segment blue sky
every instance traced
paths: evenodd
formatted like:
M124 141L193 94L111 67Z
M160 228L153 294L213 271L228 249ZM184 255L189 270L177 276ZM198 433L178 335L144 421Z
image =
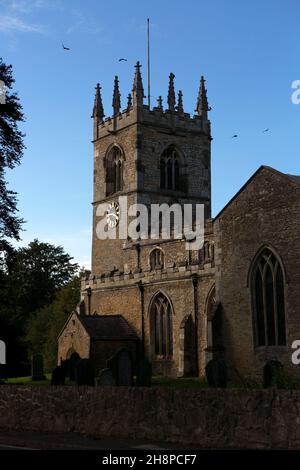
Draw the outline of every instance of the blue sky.
M209 101L213 109L210 114L212 125L212 171L213 215L217 213L261 164L270 165L284 172L300 174L300 164L298 138L299 132L300 107L291 102L291 83L300 78L299 33L300 4L298 0L253 0L248 2L236 0L211 0L207 2L196 0L107 1L101 0L0 0L0 56L14 67L15 87L19 94L27 119L23 127L27 148L21 166L9 173L10 187L18 192L20 215L27 221L22 236L24 245L34 238L62 245L81 264L89 265L91 248L92 152L92 124L91 115L96 81L101 83L106 115L110 115L114 75L119 74L123 108L128 94L131 90L135 63L138 59L146 66L146 18L151 17L152 96L167 95L168 75L171 71L175 74L175 88L183 90L185 111L194 112L200 75L205 75ZM62 42L72 49L68 52L62 49ZM126 57L129 61L118 63L119 57ZM144 84L146 87L146 71L144 66Z

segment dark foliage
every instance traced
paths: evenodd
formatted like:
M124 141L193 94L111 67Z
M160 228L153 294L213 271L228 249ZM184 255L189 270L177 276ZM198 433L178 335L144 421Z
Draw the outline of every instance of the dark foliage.
M30 375L30 354L43 353L46 366L54 367L57 356L56 350L57 336L67 317L74 308L79 299L79 279L77 274L78 266L71 262L72 258L64 252L63 248L34 240L29 246L16 250L10 249L1 260L0 273L0 327L1 339L5 341L7 348L7 377Z
M24 327L24 321L28 321L28 314L36 311L53 302L57 290L69 282L78 271L78 264L71 263L72 257L65 253L61 246L57 246L35 240L26 247L13 251L7 259L7 267L10 293L9 293L10 299L13 299L11 307L11 315L15 316L15 320L20 320L21 326Z
M24 117L21 106L17 94L12 91L14 80L12 74L12 66L5 64L0 57L0 80L5 83L6 89L6 98L5 103L0 104L0 241L1 243L0 250L6 250L8 245L7 239L19 239L19 233L21 229L22 220L16 216L17 208L17 202L16 193L8 189L5 173L7 169L12 169L17 165L19 165L25 148L23 141L24 136L18 127L19 123L24 121Z

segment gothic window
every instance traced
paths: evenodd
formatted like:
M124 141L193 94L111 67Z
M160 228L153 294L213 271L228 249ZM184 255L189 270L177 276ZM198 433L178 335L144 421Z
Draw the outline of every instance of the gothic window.
M209 360L215 357L220 357L221 352L224 351L224 346L222 313L221 304L216 299L216 290L214 285L209 292L206 304L207 326L207 359Z
M158 249L154 249L150 254L150 269L153 270L162 268L164 264L164 256L162 250Z
M285 309L284 294L284 278L282 268L279 261L273 252L266 247L261 253L255 263L252 273L252 289L254 313L255 339L257 346L280 346L286 344Z
M160 293L157 294L152 303L150 315L151 342L152 344L152 352L155 357L159 359L164 359L171 358L173 353L172 323L172 308L170 302L164 294Z
M107 171L106 176L107 188L106 195L110 195L123 189L123 159L121 151L118 147L113 147L109 153L107 160Z
M214 244L213 242L205 241L202 248L199 251L199 262L200 264L204 263L211 262L214 260Z
M177 190L181 190L180 183L180 161L178 152L174 146L169 146L163 153L160 160L160 185L161 189Z

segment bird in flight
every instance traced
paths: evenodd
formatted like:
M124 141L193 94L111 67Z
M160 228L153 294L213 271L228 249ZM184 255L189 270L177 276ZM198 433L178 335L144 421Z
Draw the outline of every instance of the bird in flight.
M120 57L119 62L123 61L127 61L127 59L125 58L121 58Z
M235 134L235 135L232 136L232 138L237 138L239 136Z
M264 133L269 131L269 128L265 128L267 129L263 130L263 134Z
M69 52L70 48L65 46L64 46L63 42L62 45L62 46L64 50L68 50Z

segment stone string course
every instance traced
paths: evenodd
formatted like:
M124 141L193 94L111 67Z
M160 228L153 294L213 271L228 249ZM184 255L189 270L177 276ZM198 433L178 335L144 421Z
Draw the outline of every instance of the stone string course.
M228 448L295 449L300 448L300 391L254 390L250 391L232 390L174 390L166 388L116 388L38 387L10 386L2 385L0 389L0 429L30 431L45 433L57 433L74 432L99 438L104 437L135 438L194 445L200 448Z

